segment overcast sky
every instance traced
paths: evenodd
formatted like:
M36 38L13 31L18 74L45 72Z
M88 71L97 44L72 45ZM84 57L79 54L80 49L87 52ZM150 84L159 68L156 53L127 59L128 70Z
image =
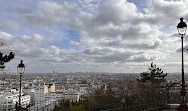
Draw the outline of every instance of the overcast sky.
M147 70L151 62L153 62L167 73L172 72L181 72L181 39L177 32L176 27L179 22L179 18L183 17L186 23L188 20L188 0L0 0L0 40L7 44L2 48L1 46L0 50L3 51L6 49L15 53L15 58L8 63L6 63L6 71L15 72L17 66L22 58L26 66L26 72L52 72L53 70L57 72L118 72L139 73ZM185 72L188 72L188 52L185 50ZM184 43L185 49L188 41L188 35L185 35Z

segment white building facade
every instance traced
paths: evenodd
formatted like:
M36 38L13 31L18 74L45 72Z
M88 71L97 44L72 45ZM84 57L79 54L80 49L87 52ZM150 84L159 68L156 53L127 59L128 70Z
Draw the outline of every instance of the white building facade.
M0 105L1 109L3 109L5 111L14 111L15 109L16 104L20 103L19 102L19 91L14 90L14 91L2 93L0 96ZM29 105L30 101L30 96L28 95L23 95L23 94L22 92L21 101L21 105L24 109L25 108Z

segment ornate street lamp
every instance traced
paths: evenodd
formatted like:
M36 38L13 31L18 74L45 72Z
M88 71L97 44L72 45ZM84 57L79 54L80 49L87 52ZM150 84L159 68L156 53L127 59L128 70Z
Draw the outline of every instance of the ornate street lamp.
M21 104L21 79L23 72L24 74L25 68L25 64L24 66L23 61L22 59L20 63L17 67L17 70L20 75L20 85L19 98L19 109L22 109Z
M180 93L181 95L180 105L178 109L178 111L188 111L188 108L186 102L186 89L185 88L186 84L185 86L184 73L184 65L183 50L183 35L185 35L186 34L187 26L185 22L184 23L183 18L180 18L180 23L178 23L177 29L180 36L181 34L182 46L182 82L181 87L182 85Z

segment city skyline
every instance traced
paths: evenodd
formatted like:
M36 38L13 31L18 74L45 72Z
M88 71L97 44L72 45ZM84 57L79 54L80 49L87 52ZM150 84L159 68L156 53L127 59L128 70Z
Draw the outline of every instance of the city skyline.
M0 39L3 40L6 46L15 53L15 58L5 65L8 71L15 72L21 58L26 66L26 72L50 72L54 71L59 72L103 72L136 73L145 72L152 61L165 72L181 72L181 39L177 31L176 27L179 22L179 18L183 17L186 23L188 20L188 13L186 10L188 7L188 1L184 0L101 0L49 0L34 0L30 1L26 0L17 0L13 1L9 0L0 0L0 21ZM185 62L185 74L188 70L188 62L187 49L184 54ZM188 40L186 34L185 37L184 45L186 49ZM1 50L5 50L2 47Z

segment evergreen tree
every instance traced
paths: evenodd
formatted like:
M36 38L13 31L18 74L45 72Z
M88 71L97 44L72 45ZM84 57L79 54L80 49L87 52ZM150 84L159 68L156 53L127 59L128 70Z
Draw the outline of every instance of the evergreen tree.
M156 64L153 64L153 61L151 64L151 67L147 68L149 69L149 71L141 73L140 75L141 77L141 82L160 82L165 81L165 77L167 76L167 73L164 74L162 70L162 69L156 67Z
M7 49L2 49L4 50L0 50L0 69L4 69L5 68L4 63L8 62L12 59L13 59L15 54L14 54L11 50L9 54L5 54L4 52L5 50L8 51L6 50L10 51ZM6 46L3 41L0 41L0 45L1 49L2 47L6 47Z

